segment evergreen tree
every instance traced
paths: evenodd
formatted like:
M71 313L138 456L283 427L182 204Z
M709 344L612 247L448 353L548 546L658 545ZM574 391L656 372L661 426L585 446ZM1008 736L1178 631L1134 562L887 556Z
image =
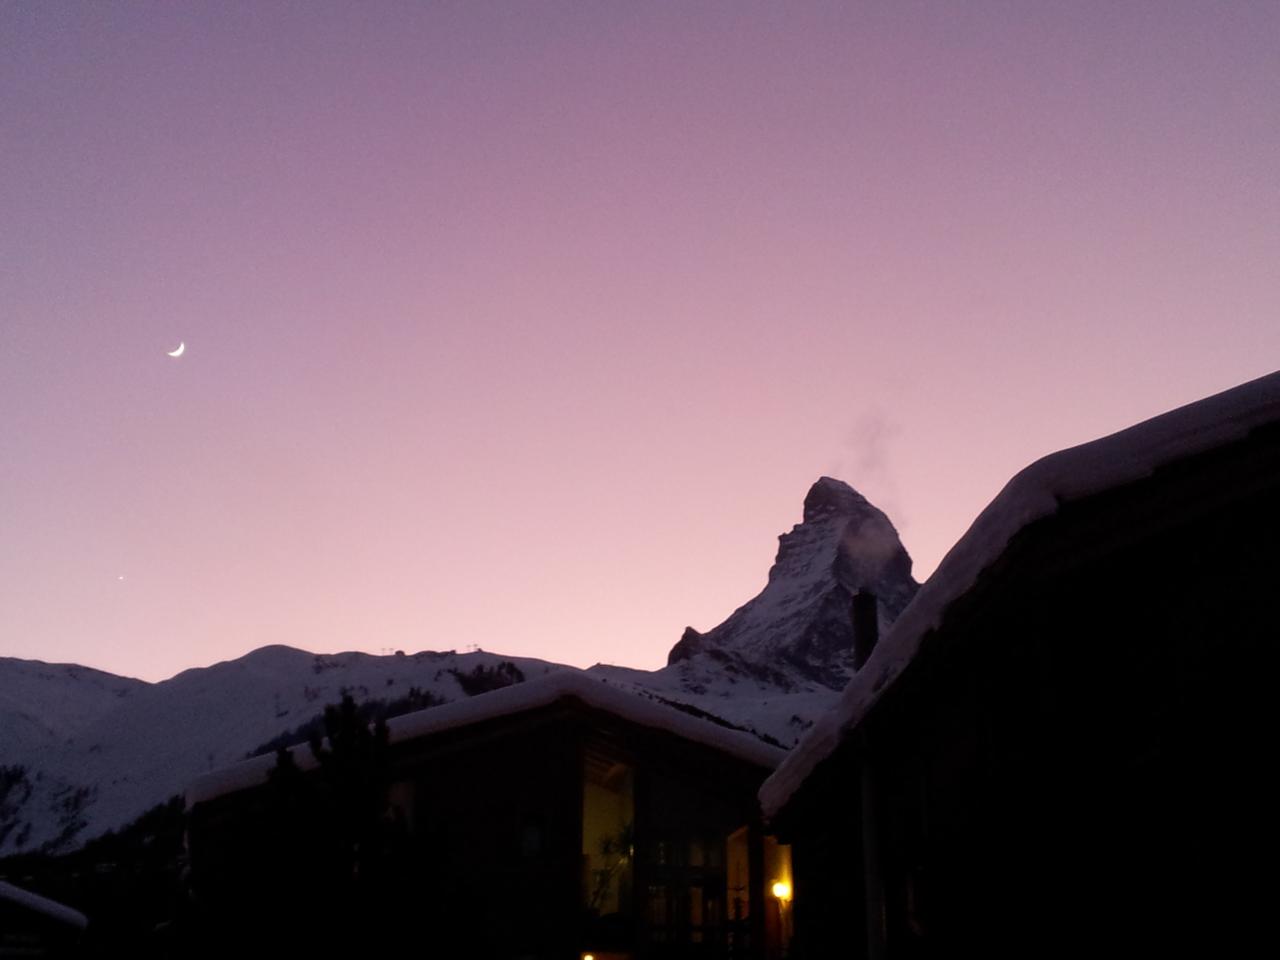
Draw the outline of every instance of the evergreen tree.
M324 737L317 731L311 735L309 747L319 766L318 779L325 825L336 843L341 873L352 883L377 879L384 859L390 779L388 755L388 732L385 720L379 717L372 727L362 718L353 698L348 693L339 705L326 707L324 713Z
M340 704L325 707L322 730L313 731L308 745L317 768L303 771L290 750L278 748L276 765L270 773L262 843L270 865L260 880L268 888L262 901L274 904L274 912L264 925L274 930L269 942L259 944L269 952L317 949L326 955L391 943L401 919L396 912L404 838L388 815L390 779L388 731L381 717L371 726L351 696L345 694Z

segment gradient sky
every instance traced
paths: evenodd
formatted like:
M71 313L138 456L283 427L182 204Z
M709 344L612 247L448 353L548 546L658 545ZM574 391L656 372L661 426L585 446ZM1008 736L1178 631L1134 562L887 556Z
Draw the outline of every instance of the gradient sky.
M822 473L842 477L890 513L923 579L1012 474L1033 460L1280 367L1280 3L282 3L0 4L0 655L77 662L153 680L278 642L318 651L481 648L566 662L658 667L686 624L707 630L762 588L780 534L798 521L805 490Z

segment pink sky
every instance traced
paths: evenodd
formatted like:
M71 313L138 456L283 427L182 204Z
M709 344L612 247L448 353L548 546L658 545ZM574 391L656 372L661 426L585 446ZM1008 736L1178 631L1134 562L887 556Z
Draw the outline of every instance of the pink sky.
M80 663L154 680L277 642L319 651L482 648L567 662L658 667L686 624L707 630L756 593L810 483L823 473L844 478L891 515L923 579L1009 477L1038 456L1106 433L1280 367L1280 5L1269 3L4 4L0 20L0 655Z

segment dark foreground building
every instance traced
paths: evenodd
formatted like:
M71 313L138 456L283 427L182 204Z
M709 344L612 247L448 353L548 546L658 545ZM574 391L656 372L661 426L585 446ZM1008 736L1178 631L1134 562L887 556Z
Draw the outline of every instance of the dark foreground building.
M288 954L301 947L323 953L407 946L421 956L621 960L648 957L763 958L783 955L787 905L790 876L787 852L762 833L755 793L784 753L748 734L721 727L582 674L567 672L390 721L390 805L383 818L393 838L370 892L327 897L337 883L352 891L351 876L324 878L331 865L313 859L329 828L266 776L277 758L258 758L203 778L188 792L193 889L207 946L218 940L217 951L245 943ZM303 779L311 756L304 748L295 751Z
M1275 683L1273 650L1280 639L1280 373L1039 461L1015 477L953 548L842 695L838 708L817 724L761 790L762 806L779 838L794 845L796 957L868 957L1260 955L1274 952Z

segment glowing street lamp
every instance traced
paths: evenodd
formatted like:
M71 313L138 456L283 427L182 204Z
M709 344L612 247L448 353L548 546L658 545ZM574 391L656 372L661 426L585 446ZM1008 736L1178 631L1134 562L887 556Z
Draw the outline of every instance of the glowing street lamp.
M777 903L779 932L780 938L784 947L789 942L788 925L789 902L792 897L792 888L790 882L784 879L773 881L770 890Z

